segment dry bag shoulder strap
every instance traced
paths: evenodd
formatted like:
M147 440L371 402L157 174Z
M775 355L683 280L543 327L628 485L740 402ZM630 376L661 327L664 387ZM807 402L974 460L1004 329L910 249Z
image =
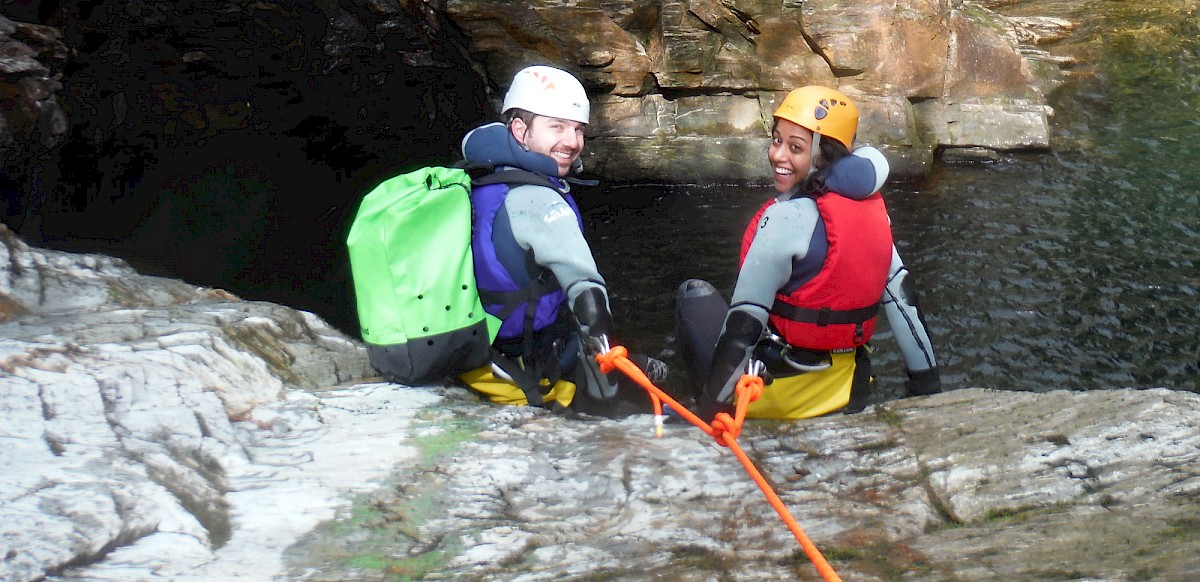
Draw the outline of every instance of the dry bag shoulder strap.
M523 185L535 185L544 186L558 191L561 189L544 175L521 169L514 168L490 172L477 177L472 174L472 186L478 186L501 183ZM472 172L468 167L468 173Z

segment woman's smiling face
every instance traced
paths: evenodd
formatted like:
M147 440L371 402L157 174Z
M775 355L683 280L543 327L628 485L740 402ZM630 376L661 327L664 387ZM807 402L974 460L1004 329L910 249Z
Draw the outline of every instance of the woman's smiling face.
M806 178L809 172L812 150L813 132L799 125L784 119L776 118L772 134L772 140L768 152L768 158L773 169L775 189L782 193L789 191Z

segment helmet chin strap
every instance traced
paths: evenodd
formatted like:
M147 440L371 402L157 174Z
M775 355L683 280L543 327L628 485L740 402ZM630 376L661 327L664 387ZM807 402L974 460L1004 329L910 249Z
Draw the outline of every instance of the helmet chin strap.
M816 161L818 156L820 155L820 148L821 134L813 131L813 138L811 146L811 151L808 171L806 177L810 176L817 171Z

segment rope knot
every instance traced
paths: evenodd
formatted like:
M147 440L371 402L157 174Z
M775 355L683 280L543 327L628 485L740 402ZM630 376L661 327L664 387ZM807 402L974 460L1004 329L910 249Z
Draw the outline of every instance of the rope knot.
M725 447L729 447L729 442L737 439L740 434L741 426L736 420L727 413L720 412L715 415L710 424L713 431L713 436L718 444Z
M600 371L605 374L607 374L617 369L616 360L627 358L628 354L627 349L623 346L614 346L607 350L596 354L595 359L599 365Z
M747 403L755 401L760 398L764 389L764 383L761 377L754 375L744 374L738 381L736 387L739 402L744 398Z

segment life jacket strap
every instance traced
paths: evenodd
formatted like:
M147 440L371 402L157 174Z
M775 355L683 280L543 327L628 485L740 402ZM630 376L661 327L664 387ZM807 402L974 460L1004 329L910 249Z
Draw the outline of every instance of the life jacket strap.
M780 301L776 301L771 308L771 313L788 320L803 323L815 324L822 327L830 325L849 324L861 324L877 316L879 309L879 302L866 307L848 310L834 310L828 307L818 309L802 308Z
M477 289L481 302L485 305L498 305L503 306L500 312L495 316L502 320L506 320L523 304L536 304L540 297L557 290L557 282L553 279L552 274L548 269L543 269L540 275L522 288L510 291L498 291L487 289L481 287Z
M495 349L491 349L493 362L524 392L529 406L550 407L543 400L540 378L546 378L552 387L561 379L560 356L555 349L550 349L545 353L540 354L535 351L533 325L540 297L557 289L548 269L543 274L522 288L513 291L501 292L478 288L481 302L487 305L503 305L498 317L503 321L524 304L523 324L522 353L527 364L523 366Z
M523 288L511 291L501 292L479 288L478 291L481 301L485 305L503 305L501 311L495 316L504 321L519 307L525 303L533 303L540 296L531 284Z
M514 384L526 395L527 405L544 408L548 406L544 401L544 395L541 388L536 370L530 370L522 366L516 361L504 355L493 348L491 351L492 363L511 379Z

